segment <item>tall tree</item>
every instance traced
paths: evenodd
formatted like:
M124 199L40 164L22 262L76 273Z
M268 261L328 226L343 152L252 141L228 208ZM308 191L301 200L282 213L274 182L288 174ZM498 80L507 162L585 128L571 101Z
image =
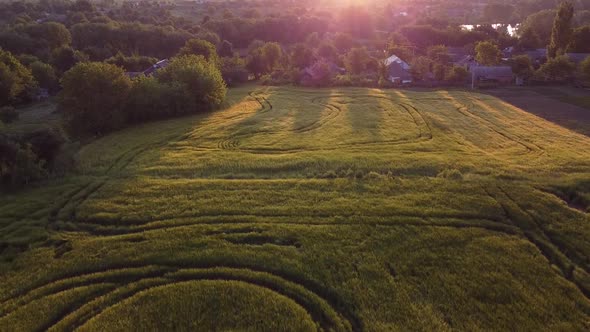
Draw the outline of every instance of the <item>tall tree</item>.
M262 48L262 52L264 59L266 70L267 72L271 72L277 65L279 61L282 56L282 51L281 47L278 43L274 42L270 42L265 44Z
M573 35L572 20L574 12L574 8L572 3L568 1L563 1L560 5L554 20L550 43L548 47L548 58L554 58L565 53L567 47L570 43Z
M0 106L2 106L17 101L24 96L35 87L36 83L29 69L22 65L20 61L14 57L11 53L0 49Z
M131 82L122 68L109 64L97 62L88 62L77 64L65 73L61 81L63 89L60 93L59 102L71 131L76 135L101 134L122 127L126 120L123 108L131 87Z
M364 48L354 48L349 51L345 57L344 61L347 71L353 74L359 74L363 72L366 68L371 59L366 49Z
M180 50L178 54L181 56L186 55L200 55L204 57L207 61L211 62L217 66L219 62L218 56L215 45L208 41L200 39L189 39L185 44Z
M501 53L497 45L489 41L483 41L485 42L480 42L476 44L475 48L476 54L475 58L478 63L482 65L489 66L495 65L499 63L501 57Z

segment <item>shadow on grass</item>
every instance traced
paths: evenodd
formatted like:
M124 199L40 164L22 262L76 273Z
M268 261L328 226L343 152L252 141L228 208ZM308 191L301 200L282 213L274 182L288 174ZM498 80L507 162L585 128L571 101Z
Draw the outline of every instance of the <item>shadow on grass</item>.
M496 97L505 102L524 111L571 130L590 137L590 92L586 90L569 87L530 87L524 88L512 87L508 89L498 89L480 92Z

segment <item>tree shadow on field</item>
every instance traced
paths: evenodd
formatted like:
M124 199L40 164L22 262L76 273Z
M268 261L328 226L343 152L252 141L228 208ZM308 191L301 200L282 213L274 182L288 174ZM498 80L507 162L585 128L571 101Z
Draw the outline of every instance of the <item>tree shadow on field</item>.
M528 88L512 87L509 89L496 89L488 91L480 91L480 93L487 94L497 98L509 105L553 123L576 132L590 137L590 92L586 90L569 87L532 87Z

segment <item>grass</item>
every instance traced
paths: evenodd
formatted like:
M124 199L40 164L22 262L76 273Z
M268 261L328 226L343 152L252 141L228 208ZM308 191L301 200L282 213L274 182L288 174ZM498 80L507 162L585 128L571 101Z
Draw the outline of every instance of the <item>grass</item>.
M230 90L227 108L213 113L146 124L115 133L80 148L78 169L66 178L0 197L0 267L0 325L10 330L213 330L300 331L506 330L588 330L590 318L590 227L588 223L590 138L508 102L510 98L460 91L276 88L249 86Z

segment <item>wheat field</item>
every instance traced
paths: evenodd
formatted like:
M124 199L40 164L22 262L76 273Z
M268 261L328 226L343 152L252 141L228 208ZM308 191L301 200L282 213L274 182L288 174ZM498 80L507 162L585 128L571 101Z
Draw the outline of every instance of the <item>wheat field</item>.
M65 178L52 180L25 191L0 197L0 331L240 330L251 331L566 330L590 330L590 138L533 115L493 95L459 90L387 90L356 88L328 89L247 86L230 90L226 108L210 113L140 125L106 136L80 148L77 170Z

